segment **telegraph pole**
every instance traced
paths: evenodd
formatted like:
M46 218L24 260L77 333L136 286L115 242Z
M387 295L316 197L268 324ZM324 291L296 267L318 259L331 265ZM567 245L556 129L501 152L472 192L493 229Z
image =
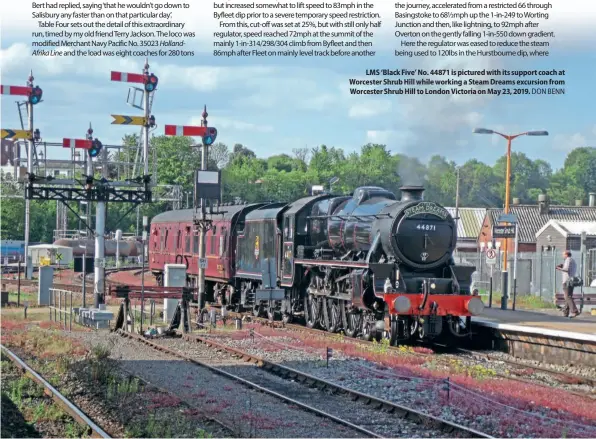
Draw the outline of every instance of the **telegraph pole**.
M105 276L105 236L106 208L106 203L102 198L97 202L96 211L95 253L95 260L94 273L95 277L94 290L94 307L98 308L100 304L104 303L103 299ZM107 148L103 149L101 158L102 180L100 187L105 187L105 182L108 176L107 169Z
M143 128L144 136L143 146L144 168L144 177L148 179L149 171L149 128L150 126L149 121L151 116L150 111L149 98L150 92L145 87L144 94L144 110L145 124ZM146 77L149 77L149 70L148 57L146 60L143 71L143 75ZM148 180L147 183L149 184Z
M201 312L205 306L205 272L206 264L202 262L206 260L206 242L205 244L206 233L212 224L207 224L206 217L206 199L201 197L200 202L200 218L198 223L199 239L199 273L198 280L199 284L198 297L198 311ZM201 164L201 170L203 171L207 170L208 155L207 148L204 141L202 145ZM202 114L201 127L207 127L207 118L208 114L205 106Z
M30 199L26 197L25 214L25 258L26 264L25 271L27 279L31 279L33 270L31 266L32 262L28 255L28 251L30 236ZM28 177L33 174L33 158L34 142L32 136L28 141L27 168ZM34 120L33 115L33 105L29 100L27 104L28 114L28 130L32 133ZM28 79L27 86L32 88L34 78L31 69L30 74Z
M83 297L83 308L86 308L86 279L87 249L89 240L88 229L85 235L86 237L84 244L84 248L83 271L83 283L82 287ZM89 154L85 154L86 172L87 178L92 178L94 173L92 158ZM85 209L85 213L88 226L92 228L92 224L90 219L91 213L91 201L86 199ZM93 142L93 130L90 123L87 131L86 138L89 142Z

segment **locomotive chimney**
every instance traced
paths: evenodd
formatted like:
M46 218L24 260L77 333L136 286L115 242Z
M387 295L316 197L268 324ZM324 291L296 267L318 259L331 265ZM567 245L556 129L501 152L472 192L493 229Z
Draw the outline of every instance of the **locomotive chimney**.
M400 187L401 195L401 200L399 200L403 202L410 201L418 201L423 200L424 186L417 186L409 185Z

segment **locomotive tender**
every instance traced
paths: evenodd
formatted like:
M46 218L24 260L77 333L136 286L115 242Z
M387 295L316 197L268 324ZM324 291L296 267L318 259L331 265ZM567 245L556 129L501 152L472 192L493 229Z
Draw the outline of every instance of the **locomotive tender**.
M281 317L286 323L302 315L308 327L318 327L333 332L343 331L349 336L381 340L388 319L391 345L404 340L436 338L443 335L464 336L469 334L472 315L480 314L484 307L482 300L470 292L471 276L476 267L455 264L453 258L456 242L456 224L449 212L438 204L423 200L424 188L417 186L403 186L400 200L391 192L379 187L360 187L350 196L323 194L303 198L291 203L261 203L223 206L213 216L213 226L206 236L206 253L208 264L205 275L207 300L238 310L251 309L255 315L266 314L272 319ZM188 285L196 286L198 275L198 237L193 224L193 210L167 211L152 218L149 267L159 280L163 279L164 263L184 263L188 266ZM275 272L276 285L264 290L264 266Z

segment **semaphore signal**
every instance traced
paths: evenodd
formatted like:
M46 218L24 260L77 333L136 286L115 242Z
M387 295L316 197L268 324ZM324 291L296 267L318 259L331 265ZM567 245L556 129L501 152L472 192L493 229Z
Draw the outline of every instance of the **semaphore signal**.
M25 271L27 279L32 279L32 261L28 255L30 228L30 203L33 183L36 177L33 171L33 167L34 143L36 139L34 135L40 131L34 129L34 116L33 106L41 102L43 91L39 86L34 86L34 78L31 70L26 86L20 86L0 85L0 94L5 95L27 96L27 101L28 125L27 130L3 130L2 137L7 139L11 133L13 138L27 139L27 173L28 179L25 195L25 254L26 260Z
M67 138L63 138L63 148L72 148L85 149L90 150L92 147L92 141L87 139L79 139Z
M165 125L165 136L174 136L201 137L204 144L208 146L212 145L217 137L217 129L212 127L200 126L192 126L170 125Z

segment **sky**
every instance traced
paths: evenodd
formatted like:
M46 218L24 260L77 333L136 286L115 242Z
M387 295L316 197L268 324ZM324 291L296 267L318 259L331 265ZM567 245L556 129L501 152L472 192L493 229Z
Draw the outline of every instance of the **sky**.
M543 58L401 58L392 55L400 40L394 37L393 1L372 0L376 10L382 14L384 24L373 40L378 56L365 58L272 58L258 57L224 58L212 56L212 34L217 28L212 5L191 4L190 10L174 13L174 20L186 22L185 30L196 31L198 37L187 42L186 49L195 51L195 56L182 58L149 58L150 70L160 78L152 110L158 124L153 134L163 135L164 124L199 124L203 107L207 104L209 125L218 128L218 141L228 144L242 143L261 157L292 152L292 148L313 147L323 144L342 148L349 154L369 142L386 144L390 151L418 157L424 162L437 153L459 164L474 158L492 165L506 150L505 140L497 136L471 134L474 127L484 127L511 134L532 130L548 130L549 137L523 137L514 141L513 148L535 159L545 159L556 169L562 166L567 153L575 147L596 146L595 90L593 73L596 68L596 4L583 0L551 0L550 19L540 28L555 31L557 37L551 41L550 56ZM31 68L37 85L44 89L43 102L35 106L35 126L47 142L60 142L65 137L83 138L90 122L96 136L105 144L119 144L125 134L139 132L140 128L111 125L111 114L142 115L141 111L127 105L128 84L110 81L110 70L141 73L144 58L107 58L31 57L31 32L37 30L30 3L13 2L2 6L0 72L3 85L24 85ZM565 70L566 94L559 95L499 96L350 96L348 78L366 78L365 69L388 68L446 68L488 68ZM21 128L14 97L1 96L1 128ZM66 158L67 151L56 147L50 158Z

